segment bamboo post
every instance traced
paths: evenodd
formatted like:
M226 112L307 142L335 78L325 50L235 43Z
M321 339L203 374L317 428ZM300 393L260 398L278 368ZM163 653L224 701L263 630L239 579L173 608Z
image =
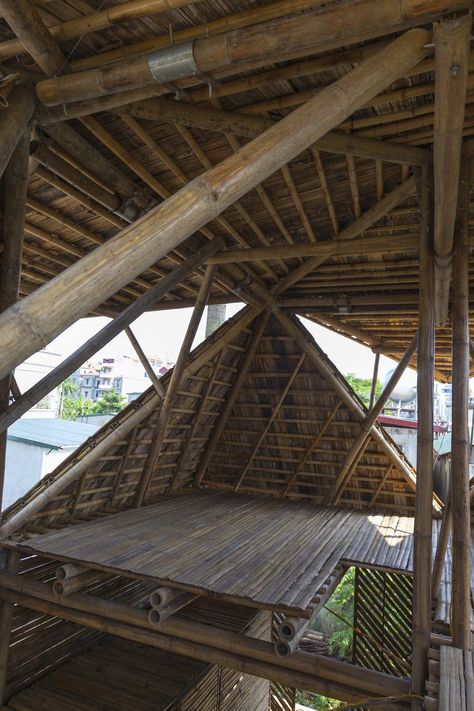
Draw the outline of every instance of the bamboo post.
M354 442L345 459L342 467L334 483L325 499L325 503L328 505L337 501L346 485L353 470L353 464L364 445L369 437L378 417L396 385L410 362L417 348L417 334L412 339L405 353L393 373L376 403L367 415L361 426L361 430Z
M27 391L6 410L0 417L0 433L4 430L79 367L96 352L105 345L178 284L184 278L204 263L208 257L223 245L219 238L209 243L164 277L147 291L143 296L128 307L47 375Z
M30 0L0 0L0 12L24 47L31 55L38 65L47 76L54 76L63 72L67 65L65 57L43 22L39 13Z
M419 303L419 324L418 328L419 346L417 361L418 422L417 441L417 483L415 501L414 560L413 635L412 693L424 694L428 668L428 652L430 644L431 620L432 503L433 489L433 407L434 357L434 308L432 206L432 179L427 169L422 169L420 179L421 222L420 237L420 280Z
M152 367L140 345L129 325L124 330L129 340L153 385L161 400L163 400L165 396L165 391L158 377Z
M9 105L7 109L3 109L0 113L0 133L1 137L0 146L0 176L3 174L17 144L27 127L33 115L35 107L35 102L34 91L30 86L16 86L9 96Z
M0 704L5 703L5 697L7 670L12 619L13 615L13 602L2 601L0 604ZM19 559L19 553L14 550L7 551L6 571L12 575L17 572Z
M453 262L453 305L452 309L453 337L452 434L452 455L451 490L453 527L452 536L452 628L453 644L462 649L471 649L470 632L470 564L471 546L469 480L469 442L468 419L469 379L469 290L468 268L469 260L468 233L470 160L465 160L462 166L460 187L458 216L455 233L455 244Z
M380 353L377 352L375 355L374 362L373 373L371 387L369 405L369 412L373 408L375 400L377 382L378 376L378 372L380 357Z
M216 266L209 264L203 277L194 309L184 337L176 363L172 371L170 380L159 413L156 428L156 435L150 447L137 490L134 504L139 507L143 503L161 451L168 425L170 423L171 413L178 390L182 382L186 363L205 307L210 294L216 271Z
M284 165L362 105L373 95L404 74L426 55L429 35L425 30L418 29L409 31L340 79L222 162L194 180L137 221L0 316L0 341L4 344L0 378L80 317L88 313L145 269L177 246L186 238Z
M436 321L439 326L445 325L448 315L449 294L453 244L461 158L461 145L463 133L472 15L470 11L465 16L443 20L434 24L435 64L435 105L434 128L434 212L435 286Z
M270 317L270 311L267 307L259 316L255 324L253 332L250 334L245 352L239 364L238 371L219 418L213 430L209 441L200 461L195 475L194 486L200 486L203 478L218 442L221 436L238 396L240 390Z
M452 525L451 485L450 487L443 512L439 535L433 567L432 578L432 597L435 602L438 599L441 581L444 569L447 548Z
M30 137L30 126L27 126L24 130L6 168L4 178L3 252L1 262L0 303L0 311L5 310L18 300L20 286L26 198L28 179L28 164ZM7 432L0 432L0 510L2 509L7 441ZM7 373L4 378L0 380L0 409L7 408L10 400L11 380L11 373Z

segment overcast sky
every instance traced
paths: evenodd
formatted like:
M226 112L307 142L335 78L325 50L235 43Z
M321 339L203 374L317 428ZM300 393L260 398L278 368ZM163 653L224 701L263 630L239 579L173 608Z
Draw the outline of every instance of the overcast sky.
M132 324L132 329L146 354L150 356L158 356L175 361L192 311L190 308L171 311L150 312L143 315ZM303 319L305 325L320 346L343 374L352 372L361 377L368 378L372 376L374 356L371 350L315 324ZM80 320L50 343L49 349L66 357L107 323L108 319L101 317ZM106 355L135 355L126 335L122 333L97 354L97 358ZM396 364L391 359L380 357L379 380ZM204 339L206 314L205 312L195 340L194 347ZM229 317L242 308L236 304L227 305L227 313ZM415 377L410 371L410 381Z

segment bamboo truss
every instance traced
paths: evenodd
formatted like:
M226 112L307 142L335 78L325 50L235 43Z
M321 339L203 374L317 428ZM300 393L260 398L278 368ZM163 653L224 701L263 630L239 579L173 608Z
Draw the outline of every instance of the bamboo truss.
M403 618L403 650L413 624L411 681L309 657L296 647L323 593L315 595L301 618L290 613L291 637L276 656L269 637L268 610L259 619L267 634L255 643L248 630L250 592L241 612L235 602L215 603L216 624L199 625L212 607L201 590L175 589L169 602L145 610L158 583L87 567L50 589L59 560L10 556L9 571L0 570L0 705L18 692L17 705L33 703L36 678L51 690L64 671L79 695L75 670L86 669L82 652L92 644L92 660L108 649L126 659L124 680L141 644L154 646L175 672L189 665L208 669L182 707L222 694L233 711L252 709L268 678L275 689L295 685L352 702L364 694L427 693L427 708L433 708L435 658L432 612L437 630L451 623L452 637L441 641L470 649L470 494L467 474L466 385L474 370L467 357L474 299L470 195L474 126L474 54L470 48L473 9L467 0L393 0L277 1L250 8L238 0L230 13L210 0L191 5L180 0L127 0L93 13L83 4L0 0L0 173L3 181L0 309L13 306L0 315L0 436L6 441L6 428L123 329L152 381L152 387L1 516L0 536L25 545L79 523L101 522L105 531L116 514L146 515L147 508L193 496L234 497L227 521L236 521L247 500L274 513L289 505L281 530L268 528L268 541L278 553L281 537L290 536L298 505L335 522L319 539L309 528L300 535L318 556L331 545L332 555L319 571L319 593L336 575L353 514L371 513L371 526L352 527L354 556L364 529L368 560L398 536L379 569L360 574L361 616L377 642L358 639L359 662L407 670L406 660L390 658L390 603L386 598L394 568L403 572L397 590L413 590L413 621ZM375 402L377 364L386 355L418 368L419 425L417 472L376 422L394 379ZM143 311L189 307L195 310L174 371L158 379L130 326ZM377 355L368 412L298 320L296 313L368 347ZM30 390L20 393L10 374L14 367L80 317L106 314L112 322ZM453 481L444 510L432 487L432 379L453 382ZM190 345L205 304L246 303L245 309L192 352ZM376 632L367 612L374 588L389 625ZM284 586L308 574L298 550ZM272 698L272 711L294 704L294 692ZM252 581L254 591L275 572L264 565ZM205 505L188 513L201 536ZM176 541L184 565L193 548ZM250 513L240 527L258 536ZM31 627L33 656L20 631ZM208 555L218 561L222 531ZM245 672L263 676L258 685L247 684ZM433 308L438 322L434 352ZM266 541L254 553L264 557ZM254 555L247 542L241 554ZM235 616L234 633L225 626Z

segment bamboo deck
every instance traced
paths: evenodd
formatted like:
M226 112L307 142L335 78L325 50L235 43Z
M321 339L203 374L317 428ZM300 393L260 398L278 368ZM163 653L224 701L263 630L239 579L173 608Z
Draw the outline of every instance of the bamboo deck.
M296 503L243 495L200 491L165 499L155 504L35 537L26 543L18 544L22 550L61 560L76 561L85 566L164 583L233 602L305 615L314 593L340 561L407 573L413 571L413 517L372 515L359 511L321 508L305 503Z

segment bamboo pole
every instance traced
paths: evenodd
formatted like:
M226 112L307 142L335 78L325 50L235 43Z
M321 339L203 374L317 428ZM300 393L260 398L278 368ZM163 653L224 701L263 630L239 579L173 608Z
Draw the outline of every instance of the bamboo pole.
M391 43L359 67L325 89L316 97L255 139L220 164L201 175L132 225L42 287L0 317L0 340L4 344L0 377L49 341L71 323L90 311L198 229L327 132L371 96L408 70L425 55L429 34L423 30L411 30Z
M325 8L319 12L306 13L305 17L310 25L307 32L311 34L311 44L302 54L326 52L331 49L338 48L406 29L415 25L421 25L440 16L440 4L435 0L404 0L400 3L396 0L384 0L383 6L370 0L361 0L354 7L349 4ZM235 27L243 27L247 24L236 24L237 17L231 15L213 22L200 25L173 33L173 40L168 37L155 38L110 51L95 56L82 58L72 63L74 70L87 69L136 55L141 55L158 48L170 46L173 42L183 42L213 35ZM442 9L446 13L461 10L470 6L468 0L443 0ZM284 11L279 10L277 18L289 13L290 9ZM293 3L291 11L296 7ZM338 31L334 32L336 26Z
M5 703L5 695L7 676L7 671L11 630L11 626L13 615L13 602L2 601L0 604L0 704ZM19 558L19 553L14 550L9 550L6 555L6 571L13 576L17 573Z
M401 30L399 3L394 0L386 0L382 11L366 1L358 4L356 13L351 13L348 7L334 8L330 11L314 11L261 23L254 26L195 40L192 44L192 59L183 62L183 56L187 57L191 43L176 44L166 49L145 53L140 56L116 62L112 65L76 72L68 81L61 77L38 82L36 87L39 100L46 105L66 104L77 100L94 98L137 86L157 83L162 85L174 80L193 76L197 73L207 74L224 68L238 73L246 66L256 67L287 59L302 57L315 52L341 46L345 29L348 44L374 36L372 29L374 24L380 23L381 34ZM365 29L354 39L354 23ZM178 57L180 59L178 73L170 72ZM336 37L334 31L334 14L338 15L338 32ZM393 22L386 22L391 11ZM159 71L155 74L155 64L159 64ZM384 7L389 1L391 8ZM329 35L332 41L326 41Z
M433 567L432 578L432 597L434 601L438 600L441 581L443 574L449 538L452 526L452 515L451 492L451 487L450 487L443 512L441 524Z
M384 696L407 693L409 682L382 673L360 668L328 657L301 652L297 652L284 660L279 660L275 655L271 643L198 623L188 621L172 616L164 622L160 631L140 628L149 626L146 611L132 608L110 601L75 593L58 602L48 586L28 579L28 576L16 576L3 573L0 577L0 598L7 601L14 600L24 606L79 623L111 634L159 648L231 667L265 678L285 679L285 683L297 683L300 688L325 688L320 683L322 679L357 690L350 699L360 698L361 692Z
M462 167L453 264L453 297L452 326L453 330L452 457L451 488L453 528L452 535L452 628L453 644L462 649L471 649L470 623L471 608L470 597L471 532L470 527L469 465L468 401L469 397L469 295L468 272L469 253L468 244L468 222L470 187L470 160L466 159Z
M186 363L210 293L214 279L216 270L215 266L209 264L204 275L196 301L178 356L176 363L172 371L170 380L158 416L155 437L150 447L137 488L134 505L141 506L146 496L148 488L161 452L167 428L170 423L172 409L175 402L176 396L183 379Z
M1 137L0 146L0 176L2 175L9 161L18 142L23 134L33 115L35 107L35 99L33 89L27 86L16 86L9 96L9 105L7 109L3 109L0 113L0 133Z
M435 308L437 325L444 326L448 316L449 292L451 277L453 244L461 160L461 146L465 107L472 15L470 11L463 16L434 23L435 62L435 105L434 128L434 238L435 260Z
M422 169L420 177L421 220L420 239L420 276L418 336L419 344L417 363L418 419L417 444L417 483L415 501L414 565L413 617L412 692L418 694L424 694L428 668L428 653L430 644L431 616L432 505L433 489L433 409L434 361L434 296L433 269L432 178L427 169Z
M417 334L412 339L405 353L395 369L376 403L369 412L361 426L361 430L354 442L346 457L339 473L325 500L326 505L336 503L349 479L352 471L352 466L356 458L370 436L377 419L395 387L409 364L417 348Z
M129 325L124 330L129 340L145 370L160 398L163 400L165 396L165 391L158 377L152 367L140 345Z
M0 311L5 310L18 301L19 295L21 275L26 198L28 181L28 164L30 137L30 128L29 124L24 130L5 170L3 184L4 203L3 226L3 249L1 263L0 296ZM0 511L2 508L5 473L7 442L7 431L0 433ZM9 406L12 373L7 373L0 381L0 408L3 409Z
M373 372L371 387L369 403L369 412L373 408L375 400L377 382L378 376L378 372L380 357L380 353L375 353Z
M0 0L0 11L3 16L23 46L47 76L55 76L67 69L67 62L62 52L43 22L39 13L30 0Z
M206 245L150 288L142 297L134 302L81 346L72 354L37 383L21 395L0 417L0 432L2 432L72 373L101 348L109 342L147 310L151 308L184 278L205 262L207 257L222 246L222 241L218 238Z

